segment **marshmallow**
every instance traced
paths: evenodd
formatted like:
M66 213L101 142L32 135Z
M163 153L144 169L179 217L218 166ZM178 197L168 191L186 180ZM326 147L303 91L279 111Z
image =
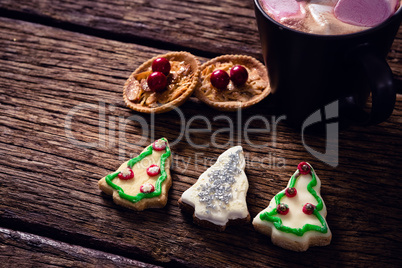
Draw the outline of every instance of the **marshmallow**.
M328 20L325 18L327 17L325 13L332 13L334 8L332 8L334 7L329 5L315 4L311 4L308 6L308 10L309 10L312 17L317 24L321 26L327 26L328 24Z
M328 6L332 6L332 7L336 5L339 0L309 0L311 1L307 1L311 4L324 5Z
M339 20L352 25L367 27L372 27L377 25L383 22L395 13L398 2L397 0L340 0L335 7L334 12L335 15Z
M289 0L262 0L261 2L264 6L274 18L275 19L279 21L280 21L281 18L298 17L303 15L302 12L301 5L305 5L305 1Z

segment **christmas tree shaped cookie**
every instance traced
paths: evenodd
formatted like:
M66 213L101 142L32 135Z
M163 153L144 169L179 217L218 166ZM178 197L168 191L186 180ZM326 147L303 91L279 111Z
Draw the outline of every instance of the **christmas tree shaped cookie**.
M161 138L145 148L143 152L138 156L130 160L123 163L114 173L110 174L98 181L99 188L108 195L112 195L115 203L122 206L139 211L149 208L160 208L165 206L167 202L168 192L172 184L170 173L171 153L168 142L165 138Z
M297 170L293 175L288 183L287 188L278 193L271 201L268 207L262 211L254 218L253 223L255 229L264 234L271 236L271 239L274 244L283 248L296 251L305 251L311 246L324 246L330 243L332 235L325 218L327 213L326 207L320 193L321 182L315 172L311 165L305 162L301 162L298 166Z
M248 181L244 171L245 167L245 161L241 145L229 149L219 156L216 163L205 171L199 178L196 183L184 192L179 200L179 205L182 210L193 215L194 222L198 225L220 231L224 231L227 225L234 224L242 224L250 221L250 216L247 208L246 199L248 188Z

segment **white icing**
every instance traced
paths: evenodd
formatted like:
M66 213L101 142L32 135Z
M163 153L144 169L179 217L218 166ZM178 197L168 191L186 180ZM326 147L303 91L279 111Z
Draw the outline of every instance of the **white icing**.
M194 207L195 211L195 216L200 219L209 221L216 225L223 226L227 224L228 220L241 219L248 217L248 211L246 201L246 197L248 189L248 181L244 171L245 167L245 161L241 145L229 149L219 156L215 164L202 173L197 182L183 193L181 198L183 202ZM215 188L211 192L211 187Z

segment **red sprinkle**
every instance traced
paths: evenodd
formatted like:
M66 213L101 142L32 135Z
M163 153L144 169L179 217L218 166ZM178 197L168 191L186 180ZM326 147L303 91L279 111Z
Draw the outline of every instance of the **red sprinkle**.
M302 163L299 163L298 167L297 167L301 174L305 175L311 173L311 168L308 163L304 162L300 162Z
M166 146L166 142L162 140L159 140L155 141L152 145L153 149L156 151L161 151L165 150Z
M306 203L303 207L303 212L308 215L314 214L313 213L315 209L315 206L314 205L310 203Z
M286 188L285 192L286 196L291 198L292 197L296 196L297 192L296 188L292 187L293 188Z
M284 215L288 214L289 210L288 206L286 204L282 203L280 203L277 207L277 212L282 215Z
M150 176L155 176L159 174L160 173L160 169L159 166L158 166L154 164L150 166L147 169L147 174Z
M155 191L155 187L151 184L150 183L146 183L142 185L141 185L140 189L141 193L151 193ZM146 186L147 188L150 187L150 189L144 189Z
M134 174L133 170L129 167L127 167L121 171L118 175L119 179L124 180L128 180L134 178ZM125 175L123 173L129 173Z

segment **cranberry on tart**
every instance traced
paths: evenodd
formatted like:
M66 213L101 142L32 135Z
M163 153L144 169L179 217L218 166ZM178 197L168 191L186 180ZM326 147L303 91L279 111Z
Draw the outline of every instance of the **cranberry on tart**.
M199 73L199 61L191 54L187 52L173 52L157 56L144 63L135 70L130 76L124 86L123 97L127 106L133 110L145 113L161 113L169 111L179 106L187 100L192 94L197 84Z
M196 97L208 105L216 109L224 111L234 111L240 108L247 108L259 102L269 95L271 90L268 78L267 70L263 64L253 57L242 55L224 55L213 59L203 64L200 68L200 74L195 92Z

